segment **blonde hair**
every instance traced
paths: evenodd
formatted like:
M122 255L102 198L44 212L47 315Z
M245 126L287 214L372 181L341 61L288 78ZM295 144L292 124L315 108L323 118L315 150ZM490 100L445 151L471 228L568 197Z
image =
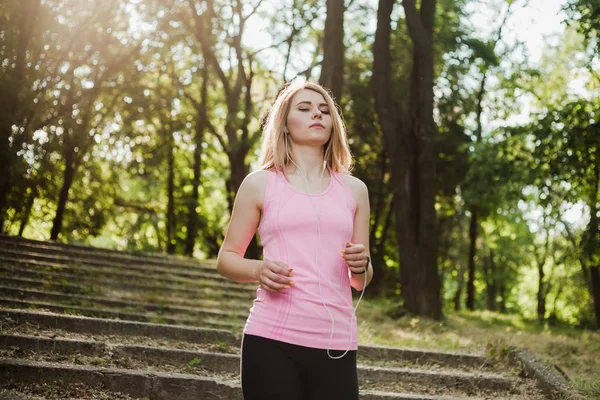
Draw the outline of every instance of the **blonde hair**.
M327 89L314 82L305 82L300 84L289 85L282 90L266 116L263 132L264 137L259 159L260 169L283 169L288 162L285 135L285 128L289 111L291 107L291 100L300 90L307 89L322 94L329 108L332 121L332 130L330 138L326 145L325 153L327 166L331 171L341 173L349 173L352 167L352 158L348 144L346 132L340 109L335 103Z

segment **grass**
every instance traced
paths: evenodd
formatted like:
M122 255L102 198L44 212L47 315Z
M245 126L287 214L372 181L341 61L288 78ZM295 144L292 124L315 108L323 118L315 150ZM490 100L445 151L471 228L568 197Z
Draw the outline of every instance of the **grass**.
M519 316L485 311L468 312L464 311L447 315L444 321L436 321L420 318L409 317L393 318L389 316L392 307L389 302L383 300L365 299L361 304L357 313L359 324L359 343L427 349L442 351L452 351L500 356L510 346L526 349L543 361L564 371L581 394L591 399L600 399L600 332L593 332L565 326L554 326L526 320Z

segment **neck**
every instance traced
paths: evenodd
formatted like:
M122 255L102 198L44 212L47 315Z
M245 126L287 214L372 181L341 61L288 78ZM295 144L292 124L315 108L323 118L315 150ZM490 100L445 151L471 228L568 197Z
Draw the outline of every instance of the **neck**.
M304 149L296 148L290 154L294 161L290 161L286 167L286 172L304 174L308 180L319 179L324 175L323 163L324 159L323 149L314 149L316 148Z

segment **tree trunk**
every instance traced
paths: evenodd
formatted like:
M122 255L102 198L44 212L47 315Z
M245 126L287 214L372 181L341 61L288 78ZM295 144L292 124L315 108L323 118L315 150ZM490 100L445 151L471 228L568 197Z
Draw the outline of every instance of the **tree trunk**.
M466 306L468 310L473 311L475 308L475 288L476 270L475 265L477 256L476 251L478 231L477 214L477 210L474 208L471 212L471 217L469 229L469 247L468 270L467 295Z
M488 257L487 278L487 309L490 311L496 311L497 307L497 301L496 303L498 282L496 275L496 266L494 260L494 256L491 250Z
M396 183L400 184L402 194L396 214L398 235L403 243L400 250L401 282L403 282L403 296L407 310L418 315L441 318L441 286L437 264L438 258L436 223L437 217L435 209L436 179L433 140L436 129L433 117L433 94L434 74L433 51L433 23L435 11L435 0L422 0L419 12L417 12L414 0L404 0L403 5L406 16L406 21L413 45L413 68L411 72L411 96L408 128L400 132L404 145L399 147L400 151L398 158L409 160Z
M197 118L195 133L196 135L196 146L194 150L193 159L192 193L188 208L188 215L187 230L184 250L184 254L188 256L192 256L194 251L195 244L198 232L199 222L199 216L197 210L199 202L199 191L201 176L201 163L202 147L201 143L203 135L203 129L198 128L199 118Z
M390 228L393 219L394 203L393 196L387 208L381 235L381 239L373 241L372 249L373 253L372 255L373 277L369 287L369 295L375 297L383 295L386 288L386 283L390 283L388 280L389 276L388 269L385 263L384 252L385 254L385 239ZM388 287L392 285L387 285Z
M593 300L593 308L596 321L596 328L600 330L600 267L595 260L597 259L598 249L600 245L600 219L598 216L599 212L597 207L600 195L600 162L597 161L595 165L594 184L594 189L593 194L590 200L590 220L588 224L587 237L584 246L588 261L590 264L589 270L590 280L590 294Z
M545 277L545 273L544 269L549 252L550 244L550 234L548 230L546 233L546 239L543 251L540 255L538 252L536 259L538 270L538 281L537 304L537 314L538 320L542 321L545 320L546 310L546 296L548 292L546 286ZM545 227L547 218L545 216L543 222Z
M594 166L594 174L593 191L588 203L590 208L590 218L585 234L584 232L583 250L589 266L590 295L592 299L592 307L596 321L596 328L600 330L600 266L597 261L600 244L600 222L598 206L600 199L600 160Z
M166 246L167 254L175 254L176 244L175 231L176 233L175 206L175 201L174 197L175 187L175 173L174 144L171 132L167 132L168 136L167 142L168 150L168 157L167 162L168 174L167 189L168 205L167 203L166 228L167 244Z
M466 271L465 265L461 262L459 269L457 280L457 288L453 298L454 308L455 311L460 311L462 307L462 292L464 288L464 282L465 284L464 275Z
M499 282L497 286L498 290L498 292L500 295L500 301L496 304L498 304L498 311L502 313L506 313L506 287L504 283Z
M600 330L600 265L596 265L589 268L591 281L591 293L593 300L593 308L594 314L596 321L596 329Z
M342 95L344 76L344 45L343 41L344 37L344 17L345 7L344 0L327 0L327 13L324 32L323 43L323 60L321 68L321 75L319 81L322 85L330 89L333 96L339 102Z
M23 237L23 233L26 226L28 224L34 202L38 194L37 186L31 185L31 190L24 207L23 214L20 221L20 225L18 233L18 237Z
M537 304L537 314L538 320L542 321L545 319L546 309L546 300L544 280L545 275L544 270L544 264L538 264L538 281Z
M14 65L11 76L5 78L0 99L0 172L0 219L0 233L4 233L4 225L8 203L8 196L13 184L12 165L16 158L15 152L21 149L11 147L9 140L12 134L12 126L16 123L15 119L19 109L25 71L27 50L33 35L33 31L42 0L23 0L20 9L21 13L18 18L18 27L19 27Z
M198 235L199 223L199 216L197 210L199 202L199 190L201 178L201 158L203 149L202 144L204 138L204 134L207 124L207 115L206 111L208 83L208 66L204 65L202 76L201 100L196 111L197 113L195 131L195 146L193 159L193 163L192 198L189 204L188 215L187 231L184 254L189 256L193 255L196 239Z
M467 291L466 308L472 312L475 308L475 286L476 272L477 250L478 228L478 211L476 207L472 207L471 214L471 218L469 228L469 247L468 270ZM486 70L480 83L480 86L477 94L476 117L476 143L480 143L482 140L482 124L483 102L485 91L487 76L487 70Z
M227 182L228 191L230 193L228 197L230 200L229 204L230 214L233 207L233 200L238 189L248 173L247 166L244 159L248 150L244 148L240 149L240 154L230 153L230 158L229 158L231 169L231 175ZM258 239L255 234L248 246L244 257L251 259L259 259L262 251L258 243Z
M392 181L394 189L396 226L400 257L400 278L404 307L413 314L435 318L442 318L440 281L437 265L437 250L436 215L434 204L436 192L433 141L435 126L433 119L433 21L435 6L435 0L423 0L419 12L412 0L403 1L408 28L413 44L413 67L411 75L411 92L408 112L399 109L391 96L390 51L391 12L395 1L380 0L374 47L373 82L376 109L390 155L392 166Z
M65 169L63 173L63 184L60 190L56 213L51 231L50 240L57 240L61 232L66 204L68 200L69 192L73 182L76 169L74 158L74 153L73 149L69 149L65 155Z
M385 177L388 172L388 156L384 149L381 153L379 164L379 178L375 187L371 187L369 193L372 200L372 222L370 226L369 237L369 241L371 248L371 257L373 269L373 278L369 286L369 295L376 297L384 294L385 284L387 281L387 270L384 259L386 239L393 217L393 194L389 194L385 182ZM380 232L379 240L377 233Z

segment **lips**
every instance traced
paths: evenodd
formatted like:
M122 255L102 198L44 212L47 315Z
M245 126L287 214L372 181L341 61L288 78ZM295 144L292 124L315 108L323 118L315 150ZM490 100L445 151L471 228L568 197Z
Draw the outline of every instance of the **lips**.
M319 123L315 123L315 124L310 125L310 128L317 127L324 128L324 125Z

